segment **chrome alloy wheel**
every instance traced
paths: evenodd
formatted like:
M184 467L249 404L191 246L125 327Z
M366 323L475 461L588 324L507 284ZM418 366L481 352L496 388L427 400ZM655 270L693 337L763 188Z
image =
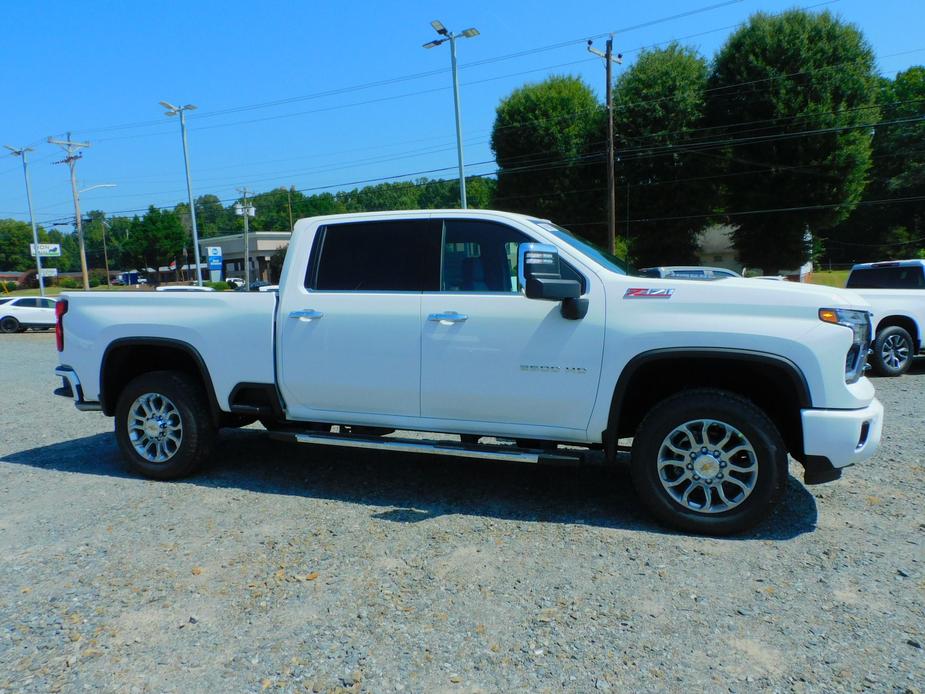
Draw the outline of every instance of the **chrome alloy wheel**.
M743 433L730 425L720 421L709 419L687 421L674 429L663 440L658 453L658 476L664 489L679 504L687 509L706 514L713 514L728 511L742 504L754 490L758 479L758 463L756 451Z
M169 398L157 393L147 393L138 397L130 407L127 425L128 435L137 454L147 461L153 463L164 463L174 456L179 449L182 441L182 421L177 407Z
M888 336L881 345L880 354L883 363L894 369L901 367L909 358L910 354L910 347L902 334L894 334Z

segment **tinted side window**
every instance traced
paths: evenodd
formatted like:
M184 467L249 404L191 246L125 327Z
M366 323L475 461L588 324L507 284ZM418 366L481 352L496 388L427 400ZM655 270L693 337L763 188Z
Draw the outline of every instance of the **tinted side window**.
M48 299L41 299L40 302L42 308L53 309L55 308L55 301Z
M443 258L441 291L470 292L517 292L517 250L520 243L531 242L530 238L521 232L505 225L475 220L460 220L453 219L444 221Z
M314 282L308 281L307 286L320 290L361 291L435 291L439 285L439 264L440 228L427 220L398 220L336 224L328 225L323 231Z
M518 293L518 248L521 243L536 242L533 238L507 225L479 220L449 219L444 222L443 254L441 278L441 291L460 292L491 292ZM559 260L563 279L575 279L581 284L582 292L586 291L585 278L563 260Z
M888 267L859 269L852 272L846 285L849 288L907 288L916 289L925 288L925 277L923 277L923 268L913 266L909 267Z
M14 305L18 307L25 308L38 308L38 299L21 299L16 301Z

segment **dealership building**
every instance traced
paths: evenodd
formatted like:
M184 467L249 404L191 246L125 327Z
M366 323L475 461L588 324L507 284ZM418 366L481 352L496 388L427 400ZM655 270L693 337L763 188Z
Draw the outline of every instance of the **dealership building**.
M277 249L288 247L291 231L250 231L248 235L248 243L251 281L263 280L270 281L269 268L270 258ZM244 278L244 233L236 233L200 239L201 257L205 261L208 247L218 247L222 249L222 278L233 277Z

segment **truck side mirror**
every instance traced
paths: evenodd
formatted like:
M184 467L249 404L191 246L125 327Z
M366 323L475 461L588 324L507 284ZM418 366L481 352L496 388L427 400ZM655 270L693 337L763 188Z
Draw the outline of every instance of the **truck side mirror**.
M581 291L580 284L576 280L562 279L557 248L549 244L535 243L522 243L518 250L518 278L527 298L554 301L580 298Z

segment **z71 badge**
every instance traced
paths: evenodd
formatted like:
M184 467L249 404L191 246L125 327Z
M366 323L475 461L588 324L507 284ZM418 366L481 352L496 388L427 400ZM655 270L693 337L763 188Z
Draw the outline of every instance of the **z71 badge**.
M623 299L670 299L674 292L674 288L630 288L626 290Z

